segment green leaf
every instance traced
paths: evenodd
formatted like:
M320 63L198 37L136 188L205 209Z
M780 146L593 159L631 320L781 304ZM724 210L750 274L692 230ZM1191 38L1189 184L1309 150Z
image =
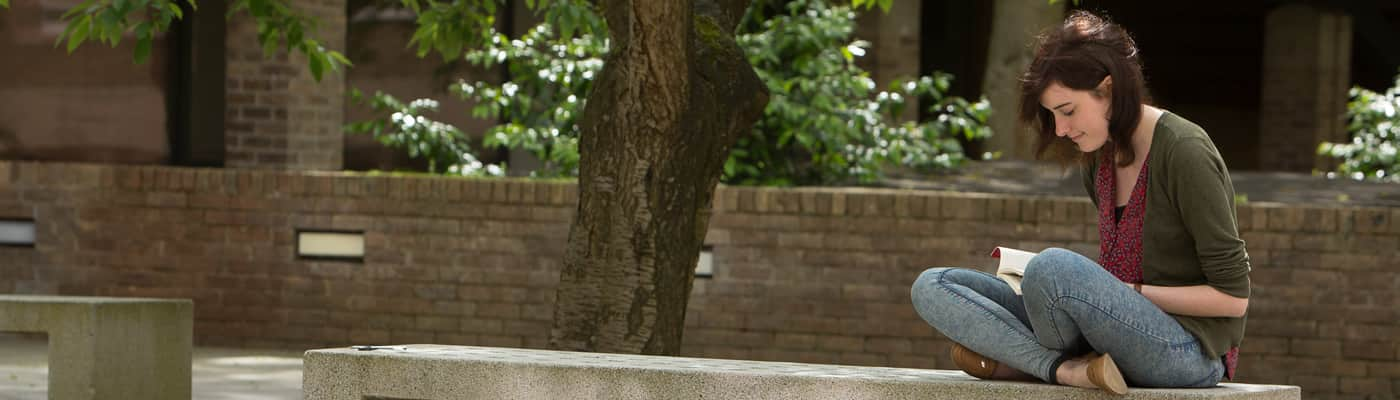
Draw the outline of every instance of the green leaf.
M278 38L279 32L277 28L269 26L264 26L259 33L259 40L262 44L264 55L264 57L269 57L276 53L280 43Z
M137 41L133 57L133 62L137 64L144 64L149 56L153 39L152 24L148 21L143 21L136 26L134 31Z
M94 2L97 0L88 0L67 10L60 18L60 20L69 20L73 17L79 14L88 13L94 6ZM70 23L69 28L73 27Z
M70 22L65 28L63 32L57 37L53 46L58 47L63 44L65 38L71 37L72 33L76 28L77 24Z
M0 0L0 7L7 8L9 8L9 0Z
M120 41L120 35L124 30L123 16L119 16L112 9L108 8L98 14L91 32L97 34L89 36L95 36L102 42L114 47Z
M152 38L148 36L146 37L142 37L137 40L134 52L134 63L139 64L144 64L149 56L152 43Z
M336 63L347 66L353 66L353 63L349 62L351 61L341 53L337 51L327 51L327 55Z
M325 68L326 68L324 55L314 51L306 51L310 71L314 79L319 82L322 78Z
M273 12L267 0L246 0L249 10L254 16L267 15Z
M68 38L67 51L70 54L76 49L79 44L86 40L92 27L92 17L90 13L78 21L72 33Z
M303 38L303 27L299 24L293 24L286 28L286 32L285 39L287 43L309 43L313 46L317 43L313 40Z

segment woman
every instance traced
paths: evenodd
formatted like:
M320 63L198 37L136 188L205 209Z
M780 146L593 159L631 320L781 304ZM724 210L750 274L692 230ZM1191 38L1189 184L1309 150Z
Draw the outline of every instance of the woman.
M1236 229L1232 184L1223 161L1203 129L1181 117L1144 103L1145 87L1135 43L1121 27L1082 10L1040 38L1035 57L1023 77L1020 118L1037 129L1037 155L1053 154L1061 163L1081 165L1086 189L1098 211L1101 244L1098 262L1063 249L1049 248L1030 260L1019 297L1007 284L987 273L969 269L935 268L923 272L912 288L913 303L920 316L954 342L953 359L961 369L982 379L1033 379L1124 394L1128 386L1181 388L1214 386L1224 377L1232 377L1244 326L1250 288L1248 255Z

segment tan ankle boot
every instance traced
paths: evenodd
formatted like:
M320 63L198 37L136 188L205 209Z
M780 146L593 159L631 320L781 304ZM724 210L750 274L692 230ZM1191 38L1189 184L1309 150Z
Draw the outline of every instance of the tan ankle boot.
M1103 390L1116 395L1123 395L1127 393L1127 386L1121 373L1109 354L1104 354L1090 359L1087 368L1087 374L1090 381L1096 386Z
M981 355L957 343L953 343L951 349L951 355L954 362L961 370L972 376L982 379L991 379L999 364L999 362Z

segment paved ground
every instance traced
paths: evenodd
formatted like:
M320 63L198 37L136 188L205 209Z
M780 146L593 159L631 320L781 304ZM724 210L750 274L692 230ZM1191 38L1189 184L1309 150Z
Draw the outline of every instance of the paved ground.
M196 347L193 354L192 372L193 400L288 400L301 399L302 360L299 352L272 350L254 350ZM47 400L47 344L46 340L0 335L0 400Z

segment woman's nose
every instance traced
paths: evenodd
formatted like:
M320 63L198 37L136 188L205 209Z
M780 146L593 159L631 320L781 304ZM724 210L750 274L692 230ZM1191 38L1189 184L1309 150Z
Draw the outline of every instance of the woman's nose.
M1066 122L1061 120L1060 118L1056 118L1054 122L1055 124L1055 132L1056 136L1064 137L1070 132L1070 128Z

